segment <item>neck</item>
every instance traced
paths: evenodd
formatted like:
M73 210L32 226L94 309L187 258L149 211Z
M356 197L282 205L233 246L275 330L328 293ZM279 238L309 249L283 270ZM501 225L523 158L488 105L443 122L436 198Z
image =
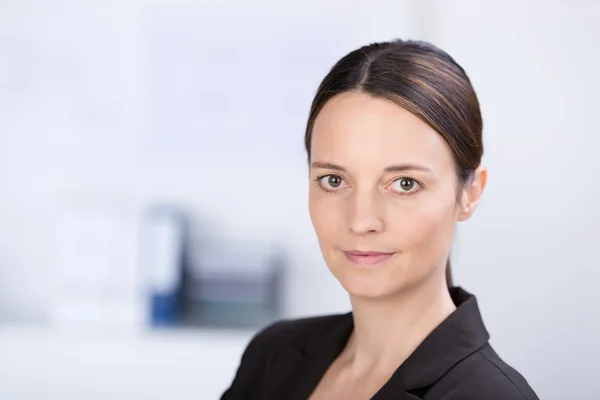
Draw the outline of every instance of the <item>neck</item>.
M456 309L444 280L440 279L435 282L426 282L417 287L411 288L391 297L383 299L372 299L351 297L354 322L354 330L348 343L347 349L356 374L362 374L368 371L393 371L407 359L427 336Z

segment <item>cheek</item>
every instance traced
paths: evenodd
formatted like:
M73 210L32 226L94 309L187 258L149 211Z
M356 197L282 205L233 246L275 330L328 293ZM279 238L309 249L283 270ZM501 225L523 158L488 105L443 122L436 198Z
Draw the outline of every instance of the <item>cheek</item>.
M333 198L319 193L315 193L315 189L311 189L309 196L309 212L311 220L317 236L320 242L332 241L338 233L342 222L342 205Z
M429 204L421 206L403 218L404 222L398 221L394 230L398 237L405 238L402 248L413 256L420 256L437 258L447 251L451 243L453 235L455 223L454 218L454 209L451 203L445 204Z

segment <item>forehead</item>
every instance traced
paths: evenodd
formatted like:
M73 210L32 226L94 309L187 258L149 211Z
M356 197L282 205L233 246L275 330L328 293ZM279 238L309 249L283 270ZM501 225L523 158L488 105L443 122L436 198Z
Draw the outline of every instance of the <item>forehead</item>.
M350 169L354 167L366 168L370 166L377 168L384 168L390 164L405 163L417 163L425 165L435 171L441 171L453 166L451 150L442 136L427 124L414 115L388 99L376 98L362 92L350 92L338 95L328 101L315 120L311 145L311 158L315 160L336 163Z

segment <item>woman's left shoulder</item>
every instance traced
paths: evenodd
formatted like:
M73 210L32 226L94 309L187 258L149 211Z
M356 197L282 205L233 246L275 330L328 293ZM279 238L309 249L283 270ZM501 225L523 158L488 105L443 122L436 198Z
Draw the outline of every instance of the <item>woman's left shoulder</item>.
M490 344L487 344L459 363L453 368L433 387L431 391L450 394L443 399L452 400L539 400L539 398L524 377L514 368L505 362L495 351Z

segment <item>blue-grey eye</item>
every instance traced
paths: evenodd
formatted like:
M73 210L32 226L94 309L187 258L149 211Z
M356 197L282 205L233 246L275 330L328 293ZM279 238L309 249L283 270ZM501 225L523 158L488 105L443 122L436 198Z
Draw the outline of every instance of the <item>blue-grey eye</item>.
M419 187L419 183L415 180L411 178L408 178L404 177L394 181L392 185L393 189L394 190L402 192L409 192Z

